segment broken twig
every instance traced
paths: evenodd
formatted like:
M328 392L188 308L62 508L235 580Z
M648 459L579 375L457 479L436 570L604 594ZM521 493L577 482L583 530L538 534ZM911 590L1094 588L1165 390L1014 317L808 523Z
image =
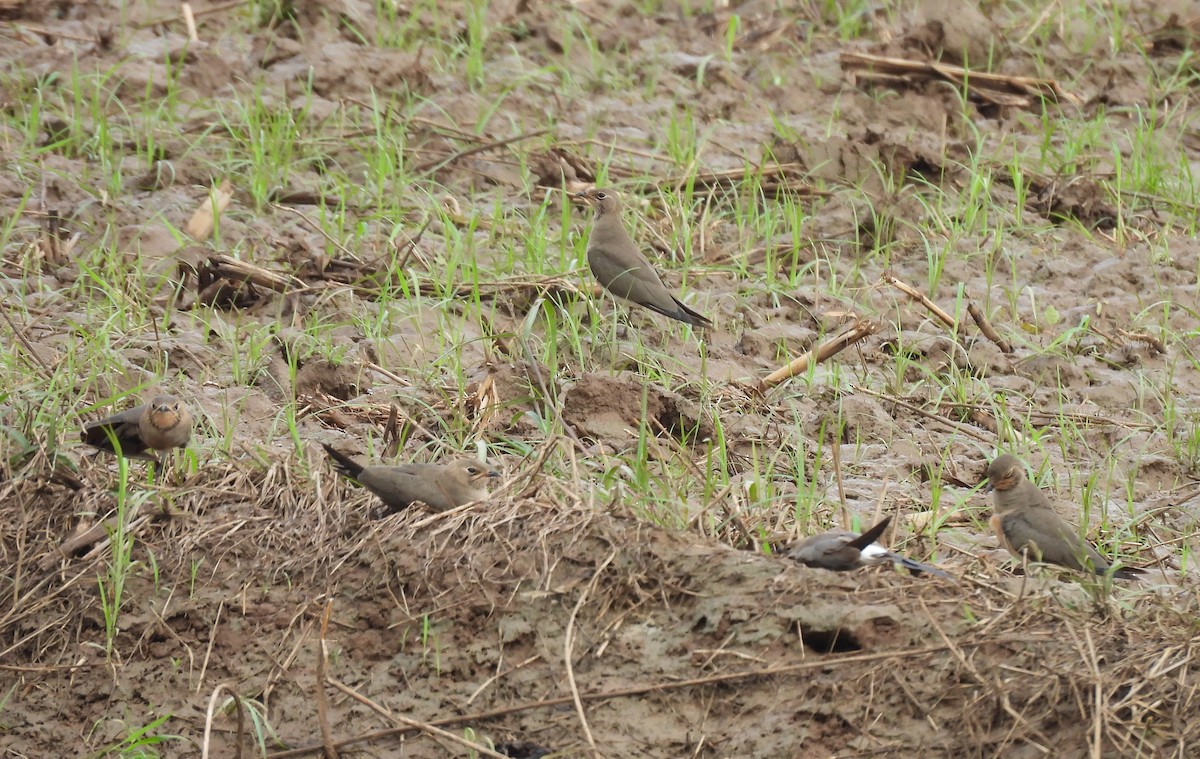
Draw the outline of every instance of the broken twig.
M968 300L967 310L972 319L980 330L982 334L994 343L1005 354L1011 354L1014 352L1012 346L997 332L981 309L973 302Z
M859 320L848 330L773 372L758 383L757 390L762 393L790 378L806 371L810 365L818 364L830 358L848 347L879 331L879 324L870 320Z
M891 285L922 305L940 321L953 332L957 327L957 321L928 297L915 288L892 275L890 271L884 271L881 275L880 280Z

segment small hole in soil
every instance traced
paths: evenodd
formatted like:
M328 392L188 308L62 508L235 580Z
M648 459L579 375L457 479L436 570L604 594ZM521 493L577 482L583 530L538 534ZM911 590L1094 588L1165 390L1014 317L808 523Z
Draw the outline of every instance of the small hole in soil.
M504 754L514 759L540 759L553 753L551 750L539 747L532 744L524 743L502 743L495 746L497 752Z
M805 647L815 652L824 654L853 652L861 650L861 645L852 633L844 629L824 630L806 630L801 627L800 632L801 639Z

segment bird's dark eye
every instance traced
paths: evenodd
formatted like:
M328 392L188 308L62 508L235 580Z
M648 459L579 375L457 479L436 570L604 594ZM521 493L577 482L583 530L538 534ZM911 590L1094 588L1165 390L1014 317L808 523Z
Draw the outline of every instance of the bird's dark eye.
M602 200L607 198L607 194L604 192L599 192L595 195L597 199Z
M468 474L473 476L479 473L479 469L474 466L468 466L467 469Z

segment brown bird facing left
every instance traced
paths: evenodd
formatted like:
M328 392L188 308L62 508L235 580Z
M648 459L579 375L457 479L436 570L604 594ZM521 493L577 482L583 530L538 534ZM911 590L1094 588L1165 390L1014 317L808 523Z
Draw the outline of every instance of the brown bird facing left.
M339 473L355 481L376 495L387 507L387 513L393 513L406 508L414 502L423 502L433 511L442 512L470 502L484 500L488 495L486 484L489 479L500 475L471 459L458 459L442 464L362 465L323 442L324 448Z
M953 581L953 576L937 567L919 562L887 550L876 542L889 524L891 517L887 516L877 524L860 535L849 531L832 531L810 536L799 543L787 553L788 557L808 566L838 571L848 571L864 567L890 562L908 569L914 573L927 573Z
M988 487L993 491L993 515L988 522L1002 544L1013 556L1064 566L1072 569L1103 575L1112 571L1116 578L1130 579L1141 573L1140 569L1126 567L1115 569L1055 511L1048 497L1026 477L1024 464L1012 454L1004 454L992 461L987 470Z
M193 417L184 404L174 396L163 394L156 396L148 403L85 425L81 438L82 442L101 450L131 458L163 463L166 452L174 448L186 446L190 439L193 426Z
M683 303L666 288L657 272L625 229L621 216L621 199L615 191L604 189L590 189L573 195L576 201L592 207L596 213L588 241L587 256L590 269L597 280L611 295L696 327L710 327L712 322Z

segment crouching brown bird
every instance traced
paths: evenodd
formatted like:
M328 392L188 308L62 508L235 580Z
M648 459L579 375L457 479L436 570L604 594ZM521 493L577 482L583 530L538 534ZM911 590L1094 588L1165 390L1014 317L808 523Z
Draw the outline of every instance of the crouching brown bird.
M1000 542L1014 557L1021 558L1024 554L1030 560L1060 565L1076 570L1103 575L1111 571L1117 579L1131 579L1142 573L1140 569L1124 567L1115 569L1055 511L1048 497L1032 482L1026 478L1024 464L1012 454L1004 454L992 461L987 470L987 483L993 494L993 514L989 521Z
M393 513L406 508L414 502L422 502L435 512L445 511L470 502L484 500L488 495L486 483L489 478L497 478L499 474L470 459L458 459L442 464L362 465L323 442L323 447L334 463L335 470L366 488L378 497L387 506L387 513Z
M157 462L162 467L169 449L186 446L190 439L193 426L193 417L182 401L171 395L162 394L154 397L150 402L87 424L81 435L82 442L100 450L130 458Z
M590 189L573 195L575 201L593 207L595 215L587 246L587 258L590 269L597 280L606 290L616 297L642 306L663 315L697 327L710 327L712 322L683 303L666 288L657 272L625 229L621 216L621 201L617 192L606 189Z
M876 542L885 530L891 519L890 515L861 535L847 531L831 531L808 537L789 550L788 557L805 565L837 571L846 571L890 562L916 573L926 573L954 581L953 576L939 568L913 560L887 550Z

